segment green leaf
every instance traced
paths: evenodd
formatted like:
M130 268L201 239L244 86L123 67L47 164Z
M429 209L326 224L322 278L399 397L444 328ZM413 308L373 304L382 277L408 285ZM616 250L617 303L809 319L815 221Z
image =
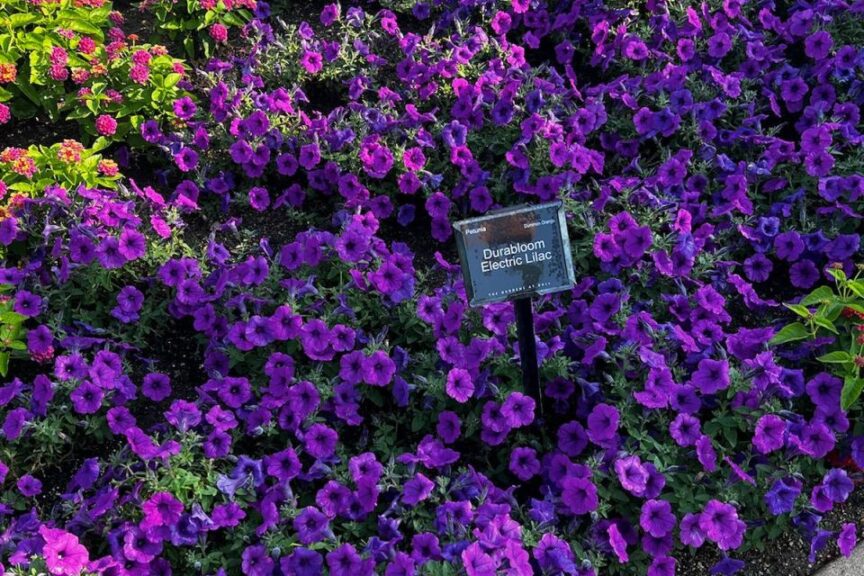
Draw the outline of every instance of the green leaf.
M789 342L805 339L811 336L811 334L803 324L799 322L795 322L787 325L774 335L769 344L773 345L777 345Z
M91 148L93 153L97 153L105 149L111 145L111 140L100 135L94 142Z
M837 330L833 323L828 319L823 317L815 316L813 318L814 323L821 327L834 333L834 334L838 334Z
M16 28L25 26L39 20L39 15L32 13L19 13L13 14L9 17L9 24L12 28Z
M847 352L843 351L835 351L821 356L816 359L819 361L825 363L834 363L841 364L850 362L854 361L852 355Z
M726 439L732 447L737 446L738 440L738 432L737 428L730 427L723 429L723 434Z
M26 316L13 311L7 311L0 313L0 321L4 324L19 324L26 320Z
M94 37L101 41L104 39L104 34L101 29L83 18L77 17L72 17L64 18L60 21L64 27L68 28L76 32Z
M810 311L806 306L799 304L784 304L785 307L791 310L800 316L808 320L812 315Z
M0 375L6 377L8 373L8 369L10 356L9 352L0 352Z
M42 106L42 100L39 95L29 82L27 73L23 73L18 75L18 79L16 85L19 89L31 102L40 107Z
M184 38L183 43L184 48L187 55L191 57L195 55L195 42L193 37L189 36L189 37Z
M858 399L864 389L864 378L855 378L847 377L845 380L841 395L841 408L844 410L848 410Z
M163 88L169 89L177 85L182 78L180 74L175 73L171 73L166 76L163 83Z
M842 269L838 268L829 268L828 271L834 278L838 283L843 283L847 281L847 277L845 273Z
M822 285L811 292L811 293L800 300L799 304L806 306L811 306L817 304L829 303L836 297L833 291L830 287Z
M820 310L819 315L833 322L834 322L839 318L843 311L845 305L839 302L834 303L825 305L822 306L823 310Z
M864 280L852 280L847 283L847 287L849 287L855 294L861 298L864 298Z
M235 27L243 26L246 20L237 13L231 12L227 12L222 17L222 22L229 26L237 26Z

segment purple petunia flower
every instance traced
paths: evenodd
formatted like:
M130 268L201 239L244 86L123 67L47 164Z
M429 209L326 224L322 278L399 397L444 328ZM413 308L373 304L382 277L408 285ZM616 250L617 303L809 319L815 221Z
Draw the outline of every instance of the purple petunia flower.
M262 545L255 545L246 547L241 555L241 568L245 576L267 576L272 575L275 563L269 555L266 547Z
M562 502L570 512L575 515L581 515L590 513L597 509L599 502L596 486L589 479L571 476L564 479L562 483L562 491L561 498Z
M849 478L845 470L837 468L835 468L827 472L822 482L822 486L825 494L832 502L837 503L845 502L848 498L854 487L853 481Z
M175 163L180 171L187 172L196 168L199 160L198 153L188 147L184 147L174 155Z
M330 457L335 451L338 440L337 432L323 424L314 424L305 432L303 440L305 449L308 453L315 458L322 459Z
M329 519L315 507L310 506L301 510L295 518L293 522L293 526L301 543L307 545L320 541L328 537L329 531Z
M183 97L174 101L173 106L174 113L181 119L187 120L193 116L197 112L197 107L190 97ZM142 135L143 133L143 126L142 128Z
M717 544L721 550L737 549L741 545L746 526L738 517L738 513L734 506L716 500L712 500L707 503L700 516L699 523L700 528L705 534L708 539Z
M265 211L270 205L270 197L266 188L260 187L254 187L250 189L248 194L250 207L259 212Z
M541 466L535 450L529 447L517 447L511 452L509 466L509 470L518 478L523 482L527 481L538 474L541 470Z
M448 396L460 403L465 403L473 395L475 387L471 376L466 370L459 368L452 368L448 373L446 380L445 389Z
M167 398L171 395L171 390L170 379L168 375L159 373L150 373L145 376L142 385L142 394L146 397L155 402L161 401Z
M382 350L377 350L368 357L363 360L362 368L363 380L366 383L373 386L386 386L391 383L396 370L396 366L392 359L387 353Z
M789 271L790 281L794 287L804 289L810 289L819 279L820 275L819 270L811 260L807 259L802 259L791 266Z
M461 422L458 415L451 411L441 411L438 416L438 422L436 428L437 433L444 443L451 444L457 440L461 433Z
M318 552L303 547L299 547L294 550L292 554L281 559L280 564L283 573L288 574L295 574L298 576L316 576L322 573L324 560Z
M586 447L588 443L588 438L584 428L580 423L576 421L563 424L557 431L558 447L561 451L571 457L578 457Z
M769 511L774 516L793 512L795 501L800 494L802 486L800 481L792 479L778 479L773 483L771 487L766 493L764 498Z
M601 443L611 439L616 435L620 417L618 410L613 406L601 403L594 407L588 417L588 436L591 441L595 443Z
M75 411L80 414L92 414L98 411L101 406L102 400L104 395L102 389L94 384L85 381L74 390L70 395Z
M642 505L640 517L640 526L647 532L656 538L660 538L670 533L674 528L676 524L676 519L672 511L671 504L663 500L649 500Z
M434 487L434 483L421 473L417 473L413 478L405 483L403 489L402 502L409 506L414 506L418 503L428 498Z
M158 492L154 494L142 504L142 509L144 516L142 523L142 527L172 526L178 522L183 511L183 505L171 494L167 492Z
M648 470L643 466L640 457L633 455L616 460L614 467L615 472L622 487L633 495L640 496L644 495L647 485L649 477Z
M844 523L838 537L838 545L840 550L844 557L850 557L857 543L856 527L855 523Z
M127 258L123 255L120 249L120 243L118 239L114 237L107 237L102 240L96 250L96 255L101 265L107 269L116 269L121 267L127 262Z
M608 540L610 545L618 560L619 564L624 564L630 561L627 551L627 542L620 530L618 524L613 522L607 529Z

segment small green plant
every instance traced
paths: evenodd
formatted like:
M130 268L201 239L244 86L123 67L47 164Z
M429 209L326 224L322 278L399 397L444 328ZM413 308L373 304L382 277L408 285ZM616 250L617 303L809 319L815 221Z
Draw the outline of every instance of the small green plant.
M26 334L23 324L27 317L12 310L14 301L9 295L14 287L0 284L0 376L7 377L11 355L26 351L26 345L23 339Z
M845 380L840 401L842 408L847 411L857 400L864 389L864 378L861 371L864 366L864 276L864 266L859 266L859 272L851 279L841 268L836 267L829 270L835 281L835 288L820 286L795 304L784 304L802 319L785 325L770 342L775 345L820 337L829 333L835 336L829 351L816 359L827 366L838 376Z
M53 123L64 119L77 121L87 144L99 136L111 140L123 140L130 134L136 136L139 125L148 118L173 117L172 102L186 93L178 85L185 73L184 63L171 57L164 46L139 43L137 35L125 35L118 26L122 23L122 14L112 11L111 4L101 0L53 0L35 4L22 0L9 0L0 4L0 123L8 122L10 118L25 119L44 113Z
M48 186L62 186L69 192L82 185L92 188L115 188L120 176L118 165L112 160L104 157L99 153L111 143L105 138L99 137L90 148L74 140L68 139L50 146L31 145L28 149L18 148L7 148L0 150L0 205L13 204L15 196L38 197Z

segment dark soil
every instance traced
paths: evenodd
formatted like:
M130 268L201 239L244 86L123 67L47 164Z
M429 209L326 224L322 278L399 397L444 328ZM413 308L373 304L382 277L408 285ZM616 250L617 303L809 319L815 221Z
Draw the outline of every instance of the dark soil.
M431 236L431 218L424 206L425 197L414 197L415 213L415 220L407 226L402 226L396 222L395 216L382 221L379 236L389 243L396 242L404 242L414 254L414 269L426 276L424 284L418 290L433 289L443 284L446 279L446 273L437 262L434 255L436 251L441 253L445 260L454 264L458 262L458 254L453 240L441 244ZM412 202L404 201L404 205Z
M272 16L277 17L290 24L298 24L304 20L313 26L320 26L320 14L323 8L328 4L332 3L332 0L272 0L270 3ZM357 3L355 2L345 2L341 4L343 16L349 6Z
M330 81L330 82L314 80L310 80L303 84L302 89L309 101L308 107L312 110L319 112L325 116L337 108L344 107L348 104L348 98L347 89L336 82Z
M839 557L839 551L835 538L819 553L815 564L809 564L810 540L806 539L792 527L776 540L767 542L763 551L751 550L740 556L732 554L732 557L742 560L747 564L739 576L809 576L831 561ZM824 517L821 528L827 530L839 531L843 523L852 522L861 523L864 519L864 492L859 487L852 495L848 501L838 506ZM708 576L710 569L721 557L715 549L704 546L692 556L679 555L678 562L677 576Z
M168 398L160 402L154 402L139 394L139 398L135 402L130 404L130 410L136 418L138 426L145 431L157 424L164 423L164 412L174 400L194 400L197 396L196 387L203 384L207 377L202 366L203 350L189 317L166 324L158 334L151 338L146 347L147 355L134 369L132 376L138 386L147 372L154 371L164 373L170 377L172 393Z
M70 122L63 122L51 123L47 117L40 115L23 120L13 118L10 122L5 125L0 126L0 150L7 147L14 147L27 148L32 145L42 145L47 146L61 142L65 139L80 139L81 135L77 124Z
M136 34L139 38L141 43L147 42L152 32L155 28L151 11L140 9L138 0L114 0L113 5L114 9L122 13L124 17L124 22L122 26L123 31L127 34Z
M238 212L237 216L241 219L244 231L254 231L254 237L260 239L267 239L272 249L277 252L283 245L294 241L298 233L305 231L316 224L314 216L304 212L289 214L285 208L271 209L261 212L247 208ZM319 224L322 229L326 227ZM238 223L238 228L242 227Z

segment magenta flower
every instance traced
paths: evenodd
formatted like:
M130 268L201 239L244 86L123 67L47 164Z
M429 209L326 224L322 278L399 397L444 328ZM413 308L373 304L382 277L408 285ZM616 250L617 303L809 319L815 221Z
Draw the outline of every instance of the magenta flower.
M103 136L113 136L116 132L118 124L114 118L106 114L102 114L96 118L95 126L98 133Z
M144 516L143 524L149 527L166 526L172 526L178 522L183 511L183 504L176 499L173 495L167 492L158 492L154 494L142 504L142 509Z
M300 64L308 73L313 74L320 72L323 67L323 59L320 53L308 50L303 53L300 59Z
M629 562L629 557L627 551L627 542L621 533L617 523L612 522L607 529L607 532L609 543L618 560L619 564L624 564Z
M177 166L182 172L187 172L196 168L199 160L198 154L192 149L188 147L184 147L174 155L174 159Z
M421 170L424 168L426 162L426 158L421 148L417 147L406 149L403 155L403 162L407 170L414 172Z
M45 542L42 548L42 554L49 572L56 576L78 576L90 562L89 554L86 548L80 544L78 537L63 530L49 528L43 524L38 530Z
M187 120L193 116L198 109L190 97L183 97L174 101L173 106L174 113L181 119Z

